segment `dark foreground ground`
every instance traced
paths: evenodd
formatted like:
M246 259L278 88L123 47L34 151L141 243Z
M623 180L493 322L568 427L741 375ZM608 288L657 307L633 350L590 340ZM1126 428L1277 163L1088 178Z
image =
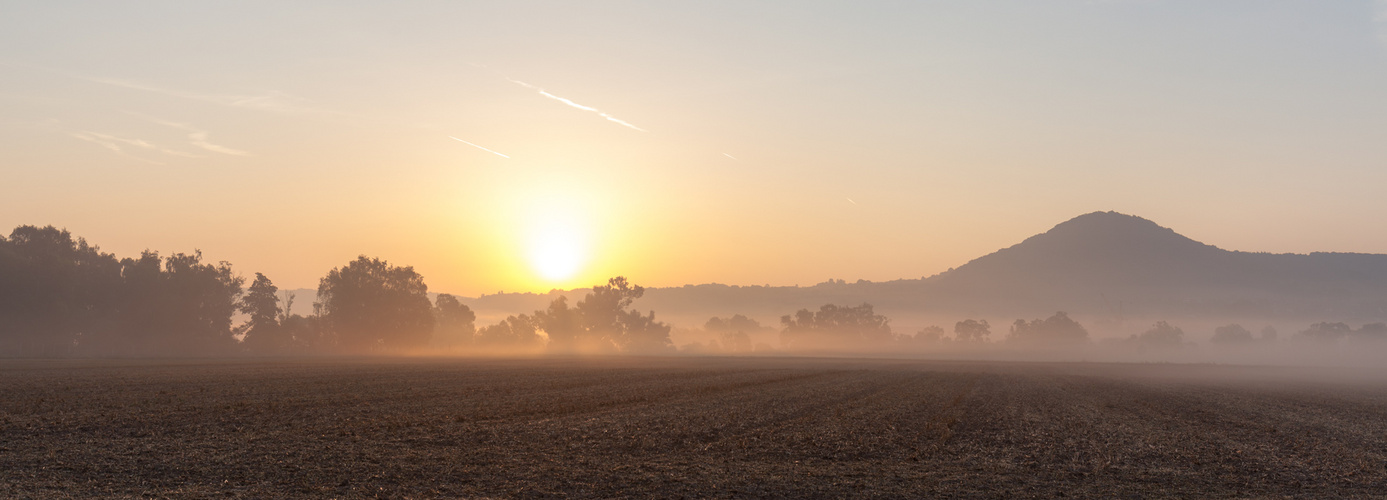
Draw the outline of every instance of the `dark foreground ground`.
M1168 365L1025 364L805 359L638 358L630 359L442 360L123 361L0 361L0 497L479 497L1150 497L1387 496L1387 387L1359 379L1325 380L1320 373L1251 368Z

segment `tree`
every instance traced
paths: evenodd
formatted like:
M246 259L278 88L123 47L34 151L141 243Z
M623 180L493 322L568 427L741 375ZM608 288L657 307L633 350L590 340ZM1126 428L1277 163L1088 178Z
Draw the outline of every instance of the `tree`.
M368 258L364 255L340 268L335 268L319 281L318 304L325 327L334 335L339 346L348 352L368 352L397 351L425 347L429 341L434 325L433 308L427 296L427 287L422 277L410 267L397 267L377 258Z
M1043 320L1035 319L1029 322L1019 319L1015 321L1011 327L1008 340L1012 342L1029 343L1076 343L1088 341L1088 333L1082 325L1068 317L1066 312L1057 312L1050 317Z
M751 352L753 348L753 343L749 332L757 332L768 329L755 320L740 314L737 314L727 319L715 317L710 318L704 325L705 330L718 336L722 349L732 353Z
M1212 343L1221 344L1234 344L1250 342L1254 340L1253 334L1245 328L1238 324L1230 324L1215 328L1214 334L1210 339Z
M475 323L476 315L469 307L463 304L450 294L440 294L436 297L433 311L436 323L434 334L435 343L446 348L455 347L471 343L476 332Z
M232 333L232 315L236 312L243 279L234 275L229 263L223 261L215 265L201 262L202 256L200 250L190 254L175 253L164 261L163 288L165 311L163 333L175 353L204 355L231 352L236 343Z
M923 328L914 335L913 339L916 344L938 344L948 341L945 337L946 331L941 327L936 325L932 325Z
M1158 348L1173 348L1180 347L1183 341L1184 333L1182 329L1169 324L1165 321L1158 321L1148 330L1140 334L1131 336L1129 340L1137 343L1143 346Z
M733 353L747 353L753 351L753 342L749 334L744 331L739 330L735 331L727 331L720 333L719 338L721 347L728 352Z
M51 356L68 354L89 348L98 338L112 335L117 327L114 320L122 295L121 265L113 255L103 253L80 238L74 239L69 232L52 227L19 226L6 238L0 235L0 354L35 355Z
M623 317L627 307L644 294L643 287L630 284L625 277L610 278L607 285L594 286L591 292L576 304L585 340L622 347L626 339Z
M556 351L569 352L577 351L580 343L585 337L583 325L578 311L569 307L565 296L560 296L553 300L545 311L536 311L534 317L535 324L549 336L549 348Z
M842 306L827 304L814 313L804 308L792 315L782 316L781 343L787 347L805 349L880 347L895 339L887 317L874 313L872 305L864 303L858 306Z
M533 317L522 314L518 316L510 316L499 323L482 328L476 333L476 345L486 347L517 348L538 346L542 342L542 338L537 332L537 326Z
M954 330L955 334L955 339L960 341L985 342L990 334L990 326L986 320L978 320L968 319L956 323Z
M607 284L597 286L571 309L562 295L553 301L545 311L536 311L533 320L549 337L551 350L563 352L607 352L620 350L630 352L654 352L673 351L673 344L669 337L670 326L655 320L653 311L646 315L627 308L644 294L644 288L628 282L627 278L618 276L609 280Z
M321 353L330 350L331 345L324 333L321 318L317 316L303 316L296 314L292 314L283 319L280 323L280 327L291 341L290 346L290 351L313 352Z
M25 355L114 354L147 355L210 355L231 353L237 346L231 326L243 282L225 261L215 264L203 263L201 253L174 254L165 259L148 250L137 258L117 259L67 232L53 227L18 226L7 239L0 236L0 353Z
M646 316L637 311L630 311L622 311L619 317L619 323L621 327L620 334L616 337L617 343L625 352L650 354L673 351L673 343L669 336L671 329L669 325L656 321L654 312L650 311Z
M240 311L250 316L245 325L246 333L242 342L253 354L282 354L290 348L292 339L287 331L281 328L280 319L282 311L279 305L278 289L266 276L257 272L253 281L240 301L239 307Z
M1352 332L1352 328L1347 324L1340 322L1321 322L1313 324L1306 330L1300 332L1300 337L1323 342L1333 342L1348 335Z
M192 254L176 253L162 260L156 252L144 251L138 259L121 259L122 284L115 330L92 343L100 351L117 354L200 355L226 354L237 348L231 317L238 309L243 279L233 273L229 263L203 263L201 253L196 251Z

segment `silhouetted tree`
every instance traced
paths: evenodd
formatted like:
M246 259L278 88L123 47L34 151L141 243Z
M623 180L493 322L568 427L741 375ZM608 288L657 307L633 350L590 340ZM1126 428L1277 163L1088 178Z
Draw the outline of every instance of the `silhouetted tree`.
M410 267L397 267L377 258L368 258L364 255L342 267L334 269L319 282L318 297L324 326L334 335L341 348L353 352L391 351L424 347L429 341L434 325L433 308L427 296L427 286L420 275Z
M50 356L70 354L89 346L98 339L118 335L115 319L121 299L121 265L112 254L104 254L80 238L75 240L69 232L52 227L18 226L7 239L0 235L0 353Z
M280 326L285 335L291 340L290 347L291 352L318 353L329 352L333 346L331 339L326 336L319 316L304 316L292 314L282 320Z
M476 314L467 306L463 304L450 294L439 294L436 298L433 310L436 324L434 333L435 343L443 347L453 347L470 344L476 331L475 324Z
M749 334L740 330L734 331L725 331L719 335L720 344L723 349L730 353L747 353L753 351L753 342Z
M609 279L608 284L597 286L572 308L568 307L566 297L561 296L553 301L546 311L536 311L534 320L549 337L551 349L559 351L576 351L595 352L621 350L631 352L673 351L673 344L668 335L671 327L654 319L654 312L644 315L627 308L645 292L643 288L629 283L624 276Z
M968 319L956 323L954 330L956 340L968 342L985 342L990 334L990 324L985 320L978 320Z
M533 317L522 314L518 316L510 316L497 324L481 328L475 336L475 343L479 346L486 347L515 348L534 347L539 345L543 339L537 332L537 326Z
M892 341L894 337L887 318L874 312L872 305L864 303L858 306L840 306L829 304L822 306L816 313L803 308L792 315L782 316L781 344L791 348L849 348L880 347Z
M609 279L608 285L594 286L592 291L575 305L583 328L583 334L589 340L620 347L623 341L624 331L622 321L623 313L634 301L642 296L644 292L643 287L630 285L624 276Z
M750 332L756 332L768 329L755 320L740 314L737 314L727 319L715 317L710 318L704 325L704 330L717 335L722 349L731 353L738 353L751 352L753 348Z
M923 328L914 335L913 341L918 344L939 344L950 340L945 337L946 332L942 327L935 325L931 325Z
M755 320L741 314L737 314L727 319L715 317L710 318L704 325L705 330L712 332L728 332L732 331L753 332L767 328Z
M558 351L571 351L578 350L579 345L586 337L581 319L577 310L569 307L565 296L560 296L551 302L546 311L537 311L534 316L535 324L548 335L550 349Z
M1211 338L1211 342L1222 344L1233 344L1250 342L1254 340L1253 334L1239 324L1230 324L1215 328L1214 334Z
M656 321L654 312L650 311L647 315L643 315L637 311L623 311L619 317L620 333L616 338L617 343L625 352L650 354L673 351L673 344L669 336L672 327L662 322Z
M119 306L119 334L105 336L94 343L100 351L109 353L138 354L214 355L232 352L237 346L232 327L232 316L238 309L243 279L233 274L229 264L223 261L215 265L201 262L201 253L185 254L177 253L161 260L157 253L146 251L137 259L126 258L121 261L123 283Z
M1313 324L1307 329L1300 332L1300 337L1312 340L1326 342L1331 342L1337 340L1346 336L1352 332L1352 328L1347 324L1340 322L1321 322Z
M1171 325L1164 321L1159 321L1154 324L1152 328L1140 334L1131 336L1129 340L1137 343L1142 346L1157 348L1172 348L1182 346L1184 332L1179 328Z
M282 310L278 319L281 324L285 322L290 317L293 315L292 310L297 294L292 291L285 291L283 301L285 305Z
M1068 317L1066 312L1057 312L1050 317L1043 320L1035 319L1029 322L1019 319L1015 321L1011 327L1008 340L1013 342L1043 344L1041 343L1073 343L1084 342L1088 340L1088 333L1082 325Z
M257 272L255 278L240 301L240 311L250 316L245 325L246 331L243 343L247 349L256 354L283 354L291 348L292 339L289 334L281 328L279 320L282 310L279 306L278 289L267 277Z

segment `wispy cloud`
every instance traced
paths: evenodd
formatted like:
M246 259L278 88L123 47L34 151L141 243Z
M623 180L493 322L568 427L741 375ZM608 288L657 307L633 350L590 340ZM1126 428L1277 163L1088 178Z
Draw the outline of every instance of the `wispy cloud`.
M129 89L161 94L186 99L207 102L233 107L288 113L302 113L319 111L306 106L303 100L278 91L267 91L255 95L233 94L211 94L172 89L121 79L85 77L87 81Z
M645 132L646 130L630 123L612 116L596 108L579 104L569 99L558 96L548 92L540 87L516 80L507 78L507 80L520 86L537 91L540 95L560 102L574 108L594 113L607 120L638 131Z
M209 134L208 132L192 126L188 124L159 119L134 113L128 113L151 122L161 125L182 130L188 133L188 143L193 146L212 152L229 155L240 156L250 156L251 153L209 142L208 138Z
M208 151L229 155L242 156L249 156L250 153L243 151L211 143L207 141L208 132L194 132L189 134L189 143L193 145Z
M124 138L101 133L85 131L67 133L72 137L99 145L121 156L156 165L162 165L163 163L158 162L130 154L125 148L132 147L147 150L157 151L177 156L196 157L187 153L162 148L143 140Z
M450 138L456 141L458 141L471 146L478 149L509 159L510 157L506 155L490 149L484 147L456 137L448 136Z

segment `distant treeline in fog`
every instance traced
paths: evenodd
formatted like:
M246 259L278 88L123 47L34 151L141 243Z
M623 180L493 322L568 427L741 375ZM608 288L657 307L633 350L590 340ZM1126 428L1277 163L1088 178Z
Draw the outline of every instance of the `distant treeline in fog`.
M619 276L599 285L572 304L561 294L541 310L513 315L478 329L474 312L453 295L439 294L431 302L424 278L410 267L363 256L329 271L321 280L309 315L294 313L294 294L280 292L269 277L257 272L250 278L235 273L228 262L204 263L200 253L163 255L148 251L135 258L119 258L53 227L20 226L0 241L0 356L190 356L369 354L504 354L589 353L593 354L900 353L1073 350L1102 346L1144 352L1173 352L1191 345L1181 328L1160 320L1139 335L1096 342L1085 327L1061 311L1044 318L1018 319L996 333L986 319L961 319L949 328L932 325L911 333L893 331L890 320L868 304L826 304L814 309L787 310L777 326L764 325L746 316L712 317L693 336L704 339L676 347L671 339L671 326L633 307L646 290ZM1320 322L1280 339L1277 330L1266 326L1256 333L1236 323L1217 327L1209 343L1225 348L1255 348L1286 340L1324 345L1346 342L1387 340L1387 324L1371 323L1355 327L1341 322Z

